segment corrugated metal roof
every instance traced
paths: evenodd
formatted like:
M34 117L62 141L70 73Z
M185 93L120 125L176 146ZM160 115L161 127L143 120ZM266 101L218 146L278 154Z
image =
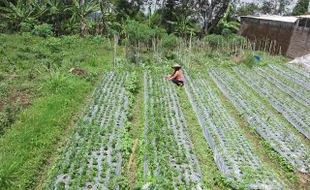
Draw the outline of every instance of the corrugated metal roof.
M296 17L303 18L310 18L310 15L300 15Z
M300 18L293 16L286 16L270 15L262 15L258 16L243 16L240 18L253 18L263 20L277 21L282 22L294 23ZM309 16L308 14L307 16Z

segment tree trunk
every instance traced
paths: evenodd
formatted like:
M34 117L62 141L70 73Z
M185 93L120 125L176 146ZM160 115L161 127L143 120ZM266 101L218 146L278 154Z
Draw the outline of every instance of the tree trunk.
M87 30L87 26L84 20L82 19L80 20L81 28L81 37L86 38Z
M57 31L57 33L56 33L58 37L61 35L62 31L61 24L59 19L57 19L55 23L55 27Z

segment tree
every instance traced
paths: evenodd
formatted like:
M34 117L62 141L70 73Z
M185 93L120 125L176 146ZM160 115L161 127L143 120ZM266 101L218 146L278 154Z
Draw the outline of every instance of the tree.
M264 14L273 14L274 12L274 2L272 1L265 0L262 2L262 6L260 7L260 11Z
M310 0L298 0L297 4L296 5L293 10L292 15L300 15L304 14L308 11L309 1Z
M236 13L239 17L240 16L255 15L258 12L259 8L258 4L251 2L253 3L244 3L244 1L238 9L237 7Z
M215 27L224 14L227 8L230 1L224 0L196 0L194 6L194 10L196 10L198 15L198 19L202 22L202 32L206 35Z
M86 0L82 1L78 0L74 0L73 3L73 7L70 9L72 13L78 17L81 27L81 35L84 39L86 36L87 32L86 17L89 14L99 10L100 8L98 1L94 0Z
M292 1L288 0L279 0L279 5L276 12L278 14L283 15L288 13L287 7L289 6Z

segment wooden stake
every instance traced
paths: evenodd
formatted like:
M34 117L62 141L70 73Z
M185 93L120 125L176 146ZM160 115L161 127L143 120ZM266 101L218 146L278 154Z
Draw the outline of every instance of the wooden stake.
M114 34L114 51L113 62L113 66L116 67L117 63L117 58L116 60L117 56L117 51L118 41L119 35L118 34Z

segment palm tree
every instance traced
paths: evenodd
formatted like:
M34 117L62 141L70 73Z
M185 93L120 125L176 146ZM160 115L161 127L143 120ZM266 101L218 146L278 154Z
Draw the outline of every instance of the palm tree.
M71 12L78 17L81 27L81 35L84 39L86 37L87 31L87 26L85 20L86 20L86 16L90 14L91 13L98 11L100 8L98 1L94 0L73 0L73 7L69 10L73 11Z

